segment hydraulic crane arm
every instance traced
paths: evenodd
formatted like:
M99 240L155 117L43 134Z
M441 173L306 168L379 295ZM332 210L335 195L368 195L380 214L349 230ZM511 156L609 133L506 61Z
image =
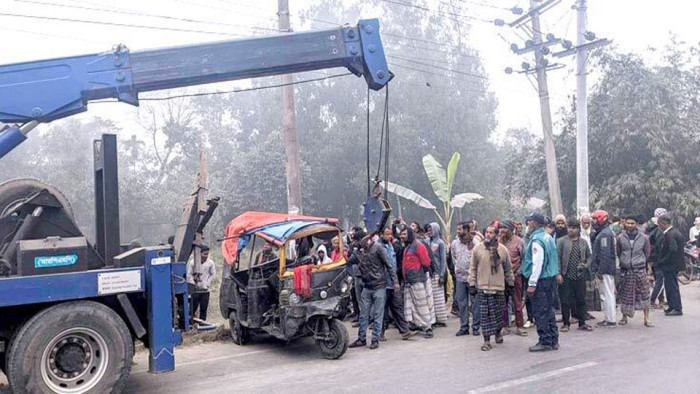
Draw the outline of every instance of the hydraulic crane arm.
M26 134L39 122L48 122L85 111L89 101L111 98L137 106L139 93L173 88L338 67L344 67L358 76L363 76L371 89L380 90L391 78L380 37L378 19L360 20L357 26L345 26L332 29L226 41L133 52L120 45L110 52L105 53L4 65L0 65L0 121L7 123L26 123L23 128L12 126L0 132L0 158L26 139Z

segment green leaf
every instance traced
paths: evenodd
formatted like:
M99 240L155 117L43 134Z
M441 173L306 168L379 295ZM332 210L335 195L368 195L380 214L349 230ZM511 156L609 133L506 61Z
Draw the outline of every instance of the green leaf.
M447 171L447 187L448 191L447 196L451 196L458 166L460 161L461 156L460 156L459 152L455 152L450 160L448 164Z
M429 154L423 157L423 166L435 194L442 202L449 202L449 193L447 185L447 176L445 170L440 164L432 155Z
M430 209L436 209L436 207L428 200L422 196L412 190L402 186L390 182L386 182L386 187L388 191L400 197L404 198L413 202L417 205L423 208ZM385 188L385 182L381 182L381 186Z
M474 201L483 199L483 197L476 193L463 193L454 196L449 204L454 208L462 208L465 204L470 203Z

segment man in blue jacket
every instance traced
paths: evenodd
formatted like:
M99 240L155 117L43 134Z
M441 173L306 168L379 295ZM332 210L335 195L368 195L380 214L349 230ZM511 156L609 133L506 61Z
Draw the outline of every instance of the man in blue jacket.
M601 210L597 210L592 213L593 224L596 234L592 249L592 272L596 274L602 285L601 299L604 316L604 320L596 324L602 327L612 327L616 326L615 278L616 270L615 236L610 227L608 212Z
M534 213L526 218L530 232L529 241L525 249L522 266L522 273L528 280L527 296L532 299L533 309L539 340L537 344L528 349L532 352L537 352L557 350L559 346L559 339L554 306L554 298L557 287L556 279L559 274L559 262L556 245L553 237L544 231L545 217L539 213Z

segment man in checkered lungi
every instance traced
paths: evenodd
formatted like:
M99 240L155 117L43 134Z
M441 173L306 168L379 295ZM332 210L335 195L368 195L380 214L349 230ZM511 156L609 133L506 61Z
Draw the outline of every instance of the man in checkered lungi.
M617 324L622 325L627 324L629 318L633 318L636 310L642 310L644 314L644 324L647 328L653 326L649 319L650 287L647 270L647 264L651 251L649 239L637 229L637 215L629 215L624 219L625 231L618 235L616 245L616 253L620 262L620 272L621 280L618 297L623 318Z
M481 348L482 351L488 351L492 349L490 341L491 335L495 336L495 342L499 344L503 343L502 331L503 321L502 315L505 307L506 294L512 295L514 284L514 277L512 269L510 255L507 248L498 241L496 227L492 225L486 228L484 241L473 248L468 280L471 296L478 296L481 319L481 332L484 338L484 342Z

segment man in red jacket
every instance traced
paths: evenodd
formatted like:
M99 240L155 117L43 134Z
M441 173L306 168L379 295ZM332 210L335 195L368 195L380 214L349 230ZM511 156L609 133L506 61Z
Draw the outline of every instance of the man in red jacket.
M402 272L404 280L404 313L407 322L412 323L423 331L425 338L433 338L432 326L435 322L435 313L432 295L426 287L426 271L430 266L431 260L426 246L421 242L416 239L413 231L410 227L406 227L401 231L400 236L405 245L403 253Z

